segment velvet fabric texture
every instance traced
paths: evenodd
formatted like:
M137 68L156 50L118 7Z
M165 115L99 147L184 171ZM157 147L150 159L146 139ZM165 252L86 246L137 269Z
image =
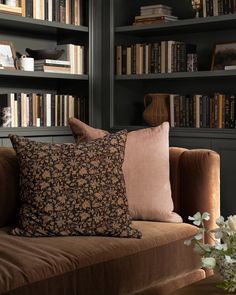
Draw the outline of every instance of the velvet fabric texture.
M0 229L0 251L1 255L0 272L0 294L15 295L78 295L112 295L149 294L148 290L150 287L150 294L159 294L160 285L163 295L176 288L198 279L204 276L204 271L200 271L200 260L197 254L191 248L184 245L184 240L188 238L197 232L197 228L191 225L155 222L135 221L134 226L143 233L142 239L120 239L112 237L87 237L83 236L69 237L32 238L12 236L6 233L8 229Z
M73 144L48 144L31 141L23 137L13 135L9 136L18 157L20 177L20 194L21 202L19 226L13 229L13 235L36 236L99 235L140 238L141 233L131 227L131 219L129 214L123 173L122 168L127 131L122 131L94 141L77 145Z
M130 215L137 220L152 220L170 222L182 222L181 216L173 212L173 200L172 202L169 174L169 124L166 122L157 127L144 129L128 133L125 151L125 158L123 168L127 193ZM105 136L107 132L93 128L85 124L78 119L72 118L69 122L77 143L94 139Z

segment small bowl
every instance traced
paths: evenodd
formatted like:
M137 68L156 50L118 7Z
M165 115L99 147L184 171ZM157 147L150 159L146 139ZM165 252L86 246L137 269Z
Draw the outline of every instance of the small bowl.
M35 60L44 59L56 59L60 58L64 51L63 49L59 50L55 49L45 49L35 50L28 48L27 48L24 50L28 53L29 57L33 57Z

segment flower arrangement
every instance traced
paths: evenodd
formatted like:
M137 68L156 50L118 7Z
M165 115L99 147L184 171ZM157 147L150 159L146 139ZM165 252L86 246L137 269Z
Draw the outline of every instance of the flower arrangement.
M205 212L202 214L198 212L193 216L189 216L189 220L193 221L193 224L199 227L198 233L191 239L184 241L185 245L191 245L192 241L194 244L194 250L199 253L202 257L201 261L202 263L202 267L212 269L216 268L223 280L224 281L216 286L230 292L236 292L236 215L230 216L225 220L221 215L216 221L218 228L211 230L207 229L204 223L210 219L209 213ZM212 245L204 243L204 236L206 235L210 236L214 241Z

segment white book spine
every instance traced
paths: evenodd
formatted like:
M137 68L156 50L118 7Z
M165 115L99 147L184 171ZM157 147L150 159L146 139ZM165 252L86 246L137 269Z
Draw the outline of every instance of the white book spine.
M48 0L48 20L51 21L52 21L52 0Z
M46 94L46 126L49 127L51 126L51 94Z
M17 100L14 100L14 127L18 127L18 111Z

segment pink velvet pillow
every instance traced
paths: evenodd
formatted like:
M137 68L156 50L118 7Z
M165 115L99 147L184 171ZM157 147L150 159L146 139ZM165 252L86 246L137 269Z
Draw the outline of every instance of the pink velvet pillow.
M173 212L173 203L171 195L171 190L169 176L169 123L166 122L157 127L143 129L128 133L125 151L125 157L123 167L127 194L130 213L133 219L152 220L170 222L182 222L182 218L177 214ZM77 119L71 118L69 122L72 132L75 137L77 143L103 137L109 133L103 130L93 128L89 126Z

